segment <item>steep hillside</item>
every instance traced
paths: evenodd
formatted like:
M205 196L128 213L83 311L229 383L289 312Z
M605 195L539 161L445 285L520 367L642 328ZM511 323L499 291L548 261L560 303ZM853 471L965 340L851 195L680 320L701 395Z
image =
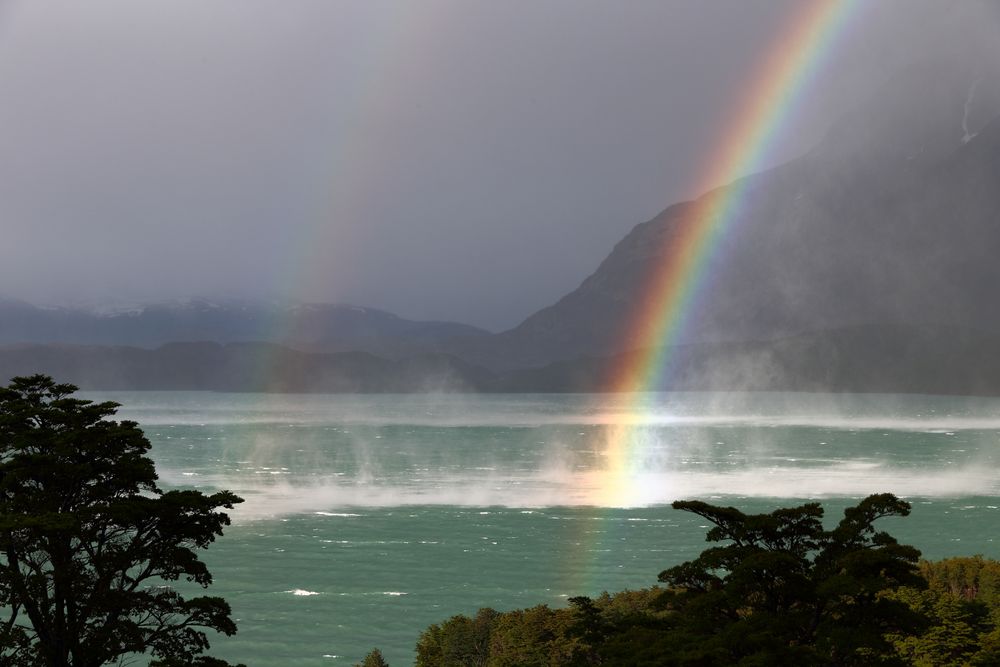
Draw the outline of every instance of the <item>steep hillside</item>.
M714 252L682 342L718 342L774 339L803 332L862 325L951 326L975 330L1000 331L1000 309L995 306L995 293L1000 284L1000 264L995 257L1000 238L1000 80L985 80L980 73L952 65L926 64L903 73L836 126L813 151L789 163L703 195L707 198L727 197L734 186L746 188L737 213ZM603 356L623 352L649 342L630 339L629 323L635 304L672 244L693 221L691 201L673 205L650 221L636 226L576 290L497 337L463 340L448 349L469 360L498 369L511 369L584 356Z

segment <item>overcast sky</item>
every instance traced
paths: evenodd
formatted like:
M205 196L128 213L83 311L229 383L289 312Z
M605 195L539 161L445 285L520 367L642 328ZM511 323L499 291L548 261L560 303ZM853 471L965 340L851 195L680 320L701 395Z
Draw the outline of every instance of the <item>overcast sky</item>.
M281 297L377 306L411 318L460 320L494 329L507 328L576 287L629 229L681 198L697 195L699 169L734 112L742 84L784 27L792 7L807 0L510 1L164 0L0 1L0 294L43 303L119 302L196 296ZM854 15L767 159L774 164L806 151L853 100L871 93L905 63L1000 36L1000 11L978 0L872 0Z

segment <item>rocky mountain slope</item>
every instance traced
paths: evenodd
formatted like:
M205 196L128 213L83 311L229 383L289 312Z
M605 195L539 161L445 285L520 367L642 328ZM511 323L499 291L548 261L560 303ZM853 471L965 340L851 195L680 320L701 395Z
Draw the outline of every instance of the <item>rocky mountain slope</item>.
M1000 140L1000 78L987 80L976 70L936 62L905 71L832 129L813 151L780 167L749 177L739 185L746 189L737 215L713 253L705 287L681 342L716 342L776 339L800 333L860 325L945 326L976 331L1000 331L1000 310L994 302L1000 283ZM513 329L492 338L464 340L448 349L469 360L500 370L624 352L644 342L630 339L628 325L636 298L646 290L650 274L665 259L667 247L692 221L692 201L672 205L652 220L636 226L577 289ZM703 195L710 198L728 197L731 185Z

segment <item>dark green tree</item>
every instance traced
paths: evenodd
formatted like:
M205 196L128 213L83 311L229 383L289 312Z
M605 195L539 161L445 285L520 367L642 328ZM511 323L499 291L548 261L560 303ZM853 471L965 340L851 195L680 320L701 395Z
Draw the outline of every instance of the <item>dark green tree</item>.
M566 636L573 622L568 610L553 610L545 605L539 605L531 608L502 613L495 621L491 635L488 667L506 667L572 665L578 647L576 642Z
M415 665L419 667L484 667L489 657L489 644L493 627L500 614L493 609L483 608L472 618L461 615L454 616L440 625L435 624L426 629L419 638L416 648L417 655Z
M817 502L766 514L747 515L732 507L717 507L698 501L676 502L673 507L697 514L713 524L706 539L727 544L706 549L697 559L664 571L658 578L670 586L664 604L676 613L670 635L680 664L731 664L862 665L899 663L896 652L886 633L911 634L920 628L924 618L903 602L884 593L906 586L919 588L925 585L916 568L920 552L875 529L874 522L884 517L909 515L910 505L889 494L872 495L845 511L844 519L829 532L822 525L823 510Z
M200 665L215 667L227 663L200 655L210 646L204 630L235 634L229 605L221 598L205 596L186 598L171 585L179 579L206 588L213 578L195 551L209 546L229 523L228 515L219 509L230 509L242 500L226 490L210 495L191 490L163 492L157 485L153 462L146 456L151 446L135 422L110 420L119 405L111 402L96 403L71 397L76 387L38 375L16 378L0 394L0 664L16 667L97 667L136 654L148 654L165 665Z
M381 652L378 648L375 648L366 655L362 662L356 665L355 667L389 667L388 663L385 661Z
M980 556L950 558L935 562L921 561L920 566L921 573L928 582L930 588L967 600L976 600L982 602L995 611L1000 611L1000 561L986 559Z
M890 635L899 652L909 663L923 667L946 667L1000 665L1000 562L976 556L951 558L936 562L920 562L920 572L929 583L928 590L901 589L891 595L932 620L930 626L920 635Z

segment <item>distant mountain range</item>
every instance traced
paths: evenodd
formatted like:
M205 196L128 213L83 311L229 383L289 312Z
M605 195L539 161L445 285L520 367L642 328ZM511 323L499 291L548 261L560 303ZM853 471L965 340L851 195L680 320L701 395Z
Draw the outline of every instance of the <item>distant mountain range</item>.
M475 337L489 335L486 331L469 325L447 322L408 320L384 311L347 305L229 300L195 299L139 305L116 309L42 308L15 299L0 299L0 345L25 342L55 344L132 346L151 348L174 342L279 342L303 351L365 351L393 358L426 351L442 341L461 336Z
M225 391L364 393L407 392L586 392L605 390L611 371L626 362L627 354L553 362L541 367L495 372L446 354L420 354L393 361L364 352L304 352L268 343L173 343L154 349L117 346L15 345L0 347L0 376L7 377L42 372L89 389L171 390L188 389ZM1000 395L1000 334L973 333L960 329L865 326L802 334L769 341L703 343L680 346L670 355L673 361L660 389L684 390L823 391Z
M813 151L780 167L747 177L739 215L715 251L705 284L667 377L674 388L822 390L1000 394L1000 78L986 78L981 70L928 62L902 73L834 127ZM627 322L670 241L691 224L694 202L680 202L632 230L577 289L509 331L497 334L451 322L412 322L381 311L338 305L190 301L105 313L40 308L9 300L0 306L0 376L40 369L87 386L129 388L195 388L283 391L413 391L431 388L491 391L587 391L603 389L615 366L644 343L631 337ZM707 198L728 197L730 185L702 195Z

